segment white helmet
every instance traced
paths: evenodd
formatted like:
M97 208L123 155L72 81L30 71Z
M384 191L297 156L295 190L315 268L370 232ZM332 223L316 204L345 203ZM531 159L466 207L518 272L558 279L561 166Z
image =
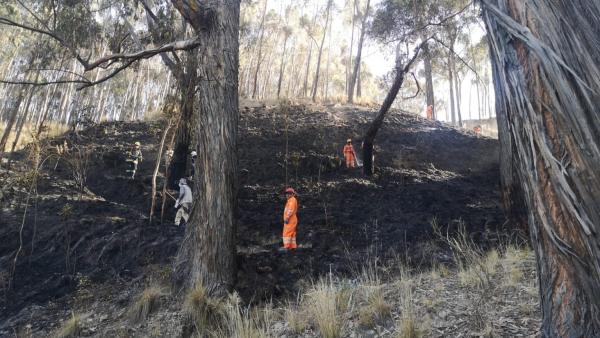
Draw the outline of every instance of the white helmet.
M191 156L197 156L197 152L196 151L192 151L191 154Z
M187 180L185 178L181 178L179 181L179 185L187 185Z

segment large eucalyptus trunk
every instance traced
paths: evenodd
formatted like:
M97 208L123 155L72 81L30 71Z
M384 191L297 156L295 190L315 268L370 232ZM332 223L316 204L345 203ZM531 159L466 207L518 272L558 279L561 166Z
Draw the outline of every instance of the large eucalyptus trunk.
M182 4L182 0L172 0L173 3L192 26L202 42L197 52L199 78L206 80L198 82L194 103L193 125L195 129L193 135L199 147L195 178L193 186L195 195L189 225L176 261L176 276L190 288L201 283L212 295L223 295L235 284L235 218L237 191L237 163L236 148L238 117L238 68L239 0L207 0L199 4L195 2Z
M524 192L531 239L537 259L543 320L541 332L544 337L600 337L600 170L600 120L597 112L600 105L600 45L597 40L600 33L600 6L597 1L582 0L564 1L538 0L482 0L483 17L487 27L490 43L496 98L502 108L498 113L506 121L499 124L501 139L510 138L511 145L502 142L503 152L512 152L513 166Z
M170 164L168 179L169 186L175 188L177 185L176 181L186 175L187 161L188 154L191 150L190 145L192 137L194 120L193 119L194 103L195 89L198 81L197 76L197 64L198 64L196 52L190 51L186 53L186 59L178 83L179 87L181 118L177 132L176 140L173 157Z

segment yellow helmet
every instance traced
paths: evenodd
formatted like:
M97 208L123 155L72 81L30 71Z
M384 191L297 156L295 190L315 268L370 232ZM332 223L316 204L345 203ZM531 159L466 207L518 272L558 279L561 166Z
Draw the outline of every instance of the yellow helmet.
M137 145L138 147L141 146L141 143L137 141L134 143L136 147Z

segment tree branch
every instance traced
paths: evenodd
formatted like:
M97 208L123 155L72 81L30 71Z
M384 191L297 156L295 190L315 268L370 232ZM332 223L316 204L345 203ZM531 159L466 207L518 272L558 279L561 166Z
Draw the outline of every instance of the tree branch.
M111 61L135 61L149 58L158 54L180 50L188 50L196 48L201 45L200 41L197 37L192 39L172 42L153 49L147 49L132 53L120 53L107 56L101 58L84 66L86 70L91 70Z
M83 80L65 80L47 81L41 82L29 81L7 80L0 79L0 83L8 84L13 85L21 85L40 86L53 85L58 84L77 83L87 85L92 82Z
M415 72L410 72L417 86L417 90L415 94L411 96L407 97L402 97L403 100L412 99L416 97L420 94L421 88L419 82L414 73Z
M196 48L201 44L199 39L195 38L168 43L156 48L143 50L131 53L118 53L102 57L92 62L85 59L70 46L66 42L63 38L54 32L19 23L5 17L0 17L0 24L13 26L33 32L48 36L60 43L63 47L67 48L84 68L84 71L89 71L98 68L106 68L117 62L123 62L123 65L119 66L109 77L100 81L89 82L91 85L99 83L115 75L137 60L146 59L159 54L181 50L190 50ZM5 83L20 82L18 81L6 81ZM87 84L88 82L83 82Z
M115 76L122 71L127 68L133 63L139 59L132 59L122 65L111 72L110 74L95 81L91 81L87 83L76 89L78 91L104 82Z

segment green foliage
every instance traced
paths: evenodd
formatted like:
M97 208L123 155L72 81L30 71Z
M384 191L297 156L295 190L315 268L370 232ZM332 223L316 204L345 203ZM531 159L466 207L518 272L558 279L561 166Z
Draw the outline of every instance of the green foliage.
M69 46L91 48L96 37L100 33L101 29L100 25L96 20L93 12L91 11L90 2L86 0L64 0L58 7L56 13L56 27L54 30L58 35L62 37Z

